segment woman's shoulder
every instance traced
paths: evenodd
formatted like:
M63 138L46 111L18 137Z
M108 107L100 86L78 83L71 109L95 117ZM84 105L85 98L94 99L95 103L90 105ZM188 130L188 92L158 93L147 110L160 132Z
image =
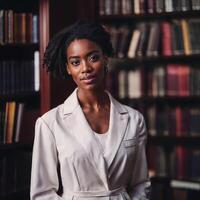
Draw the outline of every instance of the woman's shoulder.
M58 120L61 116L61 115L63 108L63 104L58 105L57 107L53 108L45 113L40 117L39 116L38 120L42 120L43 121L48 125L52 125L57 118Z
M125 110L126 108L131 118L136 119L140 121L144 119L142 118L144 118L142 113L138 110L127 105L123 105L125 108Z

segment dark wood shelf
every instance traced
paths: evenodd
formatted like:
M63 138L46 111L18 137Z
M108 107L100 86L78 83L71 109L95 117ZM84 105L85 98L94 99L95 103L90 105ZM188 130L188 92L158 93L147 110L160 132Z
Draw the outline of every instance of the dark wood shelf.
M39 51L39 44L6 44L4 45L0 45L0 59L3 60L12 60L17 59L15 60L23 59L27 60L28 59L33 59L33 54L35 51Z
M151 145L157 145L166 146L171 148L171 146L180 145L188 147L192 147L192 148L196 147L199 148L200 146L200 136L183 136L179 137L173 136L149 136L148 143Z
M161 183L163 183L172 188L182 189L191 190L195 190L200 192L200 180L183 179L179 180L180 179L176 179L166 176L153 176L155 177L151 177L151 180L152 184Z
M0 3L0 8L3 9L13 9L18 12L34 12L38 10L38 4L39 0L19 0L21 1L17 0L1 0Z
M194 11L183 11L177 12L179 11L171 12L156 13L150 14L142 14L134 15L136 14L130 15L105 15L99 16L99 21L105 23L112 23L114 22L115 24L120 23L130 23L144 21L159 21L177 19L182 19L195 18L199 18L200 14L200 11L196 10Z
M35 102L39 101L40 93L38 92L23 92L21 93L17 93L9 94L1 95L0 93L0 101L4 102L9 101L13 101L11 100L17 101L21 101L25 102L26 100L26 102L30 100L31 101L33 101L33 98Z
M0 195L0 199L3 200L9 200L24 199L29 200L30 189L28 186L27 188L21 189L17 191L14 191L8 194L4 195Z
M33 147L33 144L29 144L17 143L13 143L9 144L0 144L0 150L1 154L3 152L10 152L18 150L23 151L27 151L31 152Z
M183 105L189 104L190 106L192 102L192 105L196 104L200 104L200 96L166 96L161 97L141 96L143 97L133 99L125 98L126 99L121 99L117 98L119 101L125 104L142 103L146 103L146 105L158 103L161 104L168 104L166 103L173 104L178 104Z
M134 66L138 67L138 65L143 65L147 66L152 67L152 65L159 64L180 63L184 64L187 63L200 63L200 54L192 55L180 55L164 56L146 57L137 57L133 59L127 58L112 58L110 59L110 63L111 69L113 66L115 70L116 68L121 69L125 69L123 68L130 69L134 67Z

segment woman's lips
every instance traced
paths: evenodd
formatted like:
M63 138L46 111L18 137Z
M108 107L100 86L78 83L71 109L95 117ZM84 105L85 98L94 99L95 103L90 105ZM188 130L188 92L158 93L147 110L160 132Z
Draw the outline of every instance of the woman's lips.
M89 84L95 83L94 82L96 78L96 76L94 75L89 75L87 76L86 76L81 79L84 83Z

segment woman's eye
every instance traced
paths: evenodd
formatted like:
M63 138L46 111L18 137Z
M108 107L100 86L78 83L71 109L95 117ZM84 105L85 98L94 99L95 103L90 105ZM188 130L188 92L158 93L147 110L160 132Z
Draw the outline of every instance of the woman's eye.
M80 62L78 61L80 60L74 60L69 62L71 63L71 64L75 66L78 66Z
M96 54L95 55L91 55L89 58L90 61L94 62L99 60L100 56Z

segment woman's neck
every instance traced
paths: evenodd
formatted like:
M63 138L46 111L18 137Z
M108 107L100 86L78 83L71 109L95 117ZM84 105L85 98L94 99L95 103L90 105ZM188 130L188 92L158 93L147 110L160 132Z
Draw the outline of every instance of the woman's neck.
M77 93L80 104L83 110L84 109L95 110L97 111L106 106L109 105L109 99L108 95L104 90L92 91L91 90L87 91L83 91L80 89L79 88Z

